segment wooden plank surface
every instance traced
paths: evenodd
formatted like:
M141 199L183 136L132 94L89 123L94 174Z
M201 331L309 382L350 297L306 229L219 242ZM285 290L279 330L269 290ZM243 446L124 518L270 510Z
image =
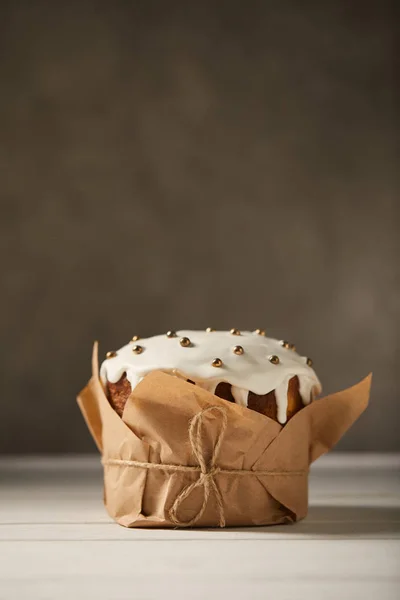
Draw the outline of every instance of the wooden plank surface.
M0 600L93 598L115 600L128 598L149 599L228 597L235 599L282 598L399 599L400 592L400 456L332 454L319 460L312 469L310 477L310 509L308 518L294 525L216 530L129 530L112 523L102 505L101 470L98 457L20 457L0 458Z

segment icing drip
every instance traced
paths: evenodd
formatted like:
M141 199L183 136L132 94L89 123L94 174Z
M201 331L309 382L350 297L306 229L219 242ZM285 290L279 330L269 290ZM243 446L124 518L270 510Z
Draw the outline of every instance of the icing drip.
M277 409L277 418L278 422L282 424L286 423L287 419L288 394L288 387L289 381L291 377L289 375L275 390L275 394Z
M314 394L315 382L310 378L302 376L304 377L299 377L299 392L301 396L304 405L308 405L313 398Z
M236 403L239 405L246 407L248 406L248 395L249 391L245 389L236 386L232 386L231 389L232 396L234 397Z
M225 331L215 331L211 333L204 331L184 331L176 332L175 338L162 335L140 340L142 350L139 354L133 352L134 344L130 343L118 350L116 356L112 356L103 362L100 372L103 382L117 383L125 372L132 389L151 371L160 370L191 380L213 394L219 382L227 382L232 386L231 391L236 403L242 406L247 406L249 390L258 395L265 395L274 389L277 404L278 420L282 425L286 422L288 383L291 378L297 375L299 379L299 391L304 404L309 404L312 395L321 392L321 385L313 369L307 363L305 357L300 356L293 350L283 347L281 341L246 331L240 331L240 345L243 349L243 354L238 354L234 352L239 336ZM218 369L211 365L216 356L220 358L222 364ZM190 339L190 345L182 346L180 341L185 338ZM268 359L274 355L280 360L273 363Z

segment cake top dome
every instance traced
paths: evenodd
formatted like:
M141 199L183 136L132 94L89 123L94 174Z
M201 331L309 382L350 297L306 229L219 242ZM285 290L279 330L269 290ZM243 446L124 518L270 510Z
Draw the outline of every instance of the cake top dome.
M286 419L286 407L285 402L289 380L296 375L299 380L299 388L304 404L308 403L312 394L320 394L321 386L309 358L298 355L292 344L265 336L264 331L258 330L253 332L234 329L227 331L216 331L209 328L205 331L182 330L144 339L134 336L131 341L116 352L110 352L101 366L100 373L104 382L116 383L125 374L133 389L148 372L160 370L188 378L213 393L220 382L226 382L232 385L232 394L238 404L247 406L247 396L249 391L262 395L274 390L278 407L278 420L284 423Z

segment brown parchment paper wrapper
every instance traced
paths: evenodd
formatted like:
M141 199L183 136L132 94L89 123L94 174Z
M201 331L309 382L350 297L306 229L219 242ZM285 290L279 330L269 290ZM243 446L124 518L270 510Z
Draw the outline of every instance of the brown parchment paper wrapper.
M79 406L101 454L104 467L104 502L110 516L125 527L228 526L265 525L296 521L306 516L308 504L308 465L332 448L368 405L371 375L353 387L317 400L300 410L284 427L264 415L221 399L199 387L160 371L151 372L136 386L126 404L122 418L113 410L106 397L98 372L97 345L95 343L92 362L92 377L78 397Z

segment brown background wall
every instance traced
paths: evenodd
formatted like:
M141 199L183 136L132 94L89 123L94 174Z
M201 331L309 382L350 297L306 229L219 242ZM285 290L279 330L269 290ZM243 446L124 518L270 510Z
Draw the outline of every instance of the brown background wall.
M371 407L339 446L343 450L399 450L399 214L395 200L393 36L388 2L308 1L255 2L97 1L48 2L15 0L1 3L0 184L2 216L0 234L3 291L1 297L2 356L0 452L90 451L94 449L75 404L75 394L87 380L92 339L100 338L102 352L124 344L135 331L147 336L173 328L246 328L265 327L270 335L295 341L301 352L312 356L327 393L351 384L373 370L375 375Z

